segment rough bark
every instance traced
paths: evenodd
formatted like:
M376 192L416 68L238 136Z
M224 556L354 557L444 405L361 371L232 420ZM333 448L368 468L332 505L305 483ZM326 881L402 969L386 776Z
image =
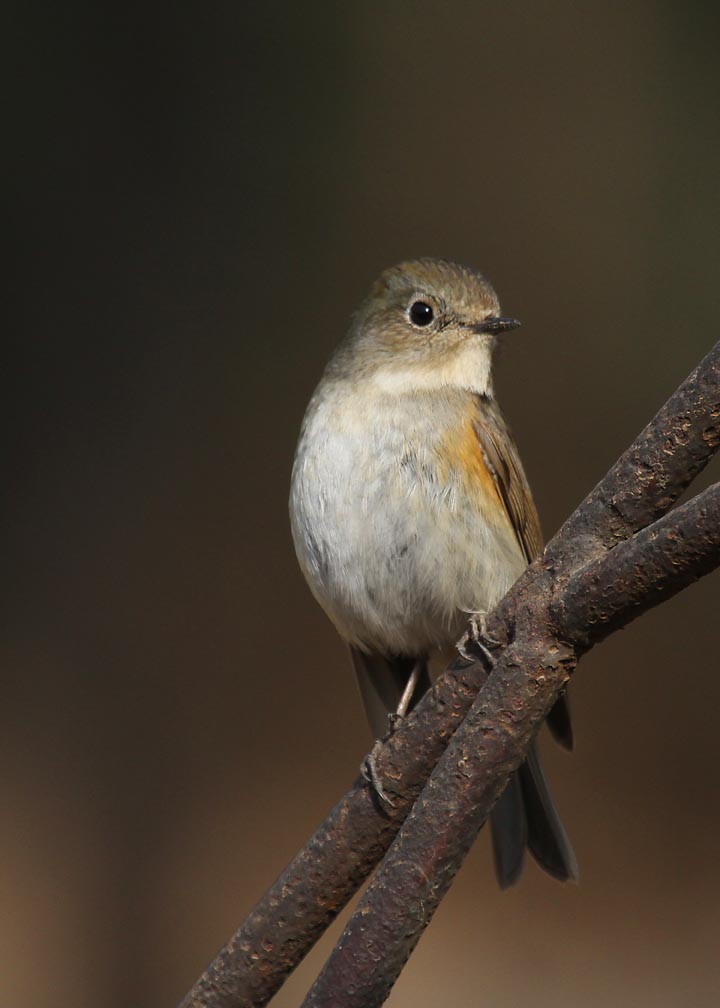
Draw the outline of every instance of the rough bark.
M499 654L496 666L463 724L459 727L404 824L323 971L304 1003L305 1008L372 1008L383 1003L513 771L519 766L529 745L583 653L608 634L671 596L720 563L720 483L617 548L574 578L557 594L546 580L549 571L541 569L526 585L525 607L513 641Z

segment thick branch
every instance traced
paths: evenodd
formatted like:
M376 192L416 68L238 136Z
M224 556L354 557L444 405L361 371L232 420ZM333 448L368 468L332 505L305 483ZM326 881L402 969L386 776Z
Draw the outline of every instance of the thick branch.
M563 625L547 619L547 601L538 590L532 596L533 611L525 615L515 641L503 651L496 667L462 725L458 729L393 844L305 1003L303 1008L373 1008L382 1004L444 895L511 774L523 761L527 748L576 665L579 656L609 632L630 622L639 612L655 606L720 563L720 484L610 553L577 578L563 610L573 623L584 627L580 647L563 642Z
M390 818L377 810L363 781L356 781L325 822L264 897L183 1001L183 1008L236 1008L265 1005L383 856L423 784L482 685L485 673L476 665L449 670L384 747L377 764L387 790L393 792L395 807ZM683 384L646 429L565 524L546 551L544 559L532 565L490 617L488 630L498 641L507 642L534 598L547 598L585 564L666 511L713 454L720 440L720 342Z
M566 586L555 610L555 617L565 638L582 646L585 642L595 643L720 565L720 482L716 484L617 547L573 577Z
M457 726L467 714L487 675L479 665L463 666L442 678L385 745L377 763L387 791L393 795L394 808L381 812L365 780L360 777L264 896L185 998L180 1008L249 1008L264 1005L317 941L382 858Z

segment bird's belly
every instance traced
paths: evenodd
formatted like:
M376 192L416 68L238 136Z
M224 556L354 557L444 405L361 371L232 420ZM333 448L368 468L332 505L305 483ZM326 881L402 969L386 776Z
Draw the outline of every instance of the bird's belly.
M470 612L491 610L526 566L517 541L497 499L481 486L469 485L461 468L450 466L438 445L427 439L414 445L383 425L371 437L325 436L320 452L311 444L301 448L295 468L292 493L293 534L300 562L313 592L343 637L353 644L381 653L414 654L451 645L459 636Z

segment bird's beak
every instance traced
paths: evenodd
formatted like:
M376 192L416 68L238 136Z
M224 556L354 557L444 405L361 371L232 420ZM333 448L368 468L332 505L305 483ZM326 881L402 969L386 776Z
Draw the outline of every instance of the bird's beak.
M472 331L476 333L485 333L495 335L500 333L518 328L521 324L519 321L508 317L503 317L489 316L482 322L471 326Z

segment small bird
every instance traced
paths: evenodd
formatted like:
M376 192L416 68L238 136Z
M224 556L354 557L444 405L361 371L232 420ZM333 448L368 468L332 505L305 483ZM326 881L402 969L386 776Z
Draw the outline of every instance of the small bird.
M492 381L492 355L499 336L520 324L502 315L494 289L481 273L442 259L422 258L401 263L382 274L351 322L349 332L332 357L311 400L303 422L293 468L290 499L292 533L299 563L313 594L349 646L368 720L377 739L388 734L388 715L404 716L431 685L428 668L432 659L449 660L466 628L482 647L485 618L542 548L539 519L515 444L495 400ZM526 847L546 872L561 880L577 879L576 858L554 808L534 746L493 809L491 824L496 873L501 887L512 885L521 874ZM551 732L563 746L573 747L567 700L563 694L547 717Z

